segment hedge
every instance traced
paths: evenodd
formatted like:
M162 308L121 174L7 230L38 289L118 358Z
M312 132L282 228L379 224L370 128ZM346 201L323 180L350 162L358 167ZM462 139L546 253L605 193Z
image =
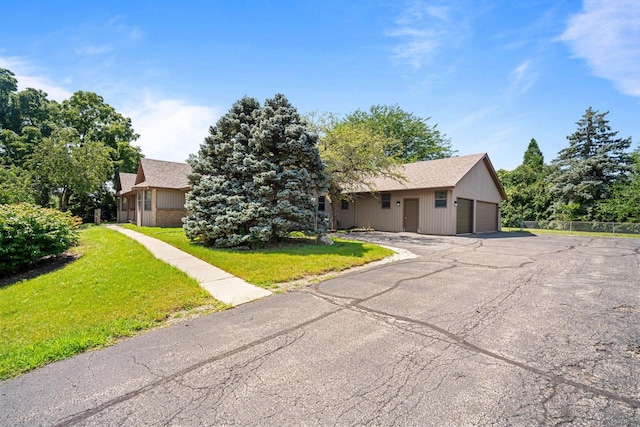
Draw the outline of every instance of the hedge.
M14 272L47 256L60 254L78 241L79 219L66 212L62 212L52 209L43 208L30 204L23 203L19 204L6 204L0 205L0 275Z

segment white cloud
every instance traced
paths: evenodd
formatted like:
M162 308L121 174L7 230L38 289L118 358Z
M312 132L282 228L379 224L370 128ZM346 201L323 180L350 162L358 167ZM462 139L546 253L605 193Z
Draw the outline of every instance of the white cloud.
M29 87L42 90L48 94L49 98L60 102L70 97L72 93L66 89L53 83L47 78L34 74L37 72L34 67L22 59L17 57L0 57L0 68L8 69L14 73L18 83L18 90L23 90Z
M453 12L449 6L442 6L422 1L415 1L409 7L405 9L395 21L396 27L385 34L390 37L400 40L394 48L394 59L401 63L410 65L415 69L419 69L432 61L434 55L445 47L449 48L458 44L467 36L468 27L463 21L453 22L451 17Z
M113 51L113 48L109 46L87 46L87 47L75 49L75 53L79 55L101 55L109 53Z
M183 162L192 154L197 153L203 140L208 134L209 127L214 124L221 115L221 110L215 107L192 105L177 99L158 99L149 94L145 94L142 99L133 107L124 111L123 115L131 118L133 127L140 137L134 144L140 146L144 155L150 158L170 161Z
M593 71L595 75L612 81L617 89L624 94L640 97L640 0L585 0L582 12L570 18L567 28L560 39L567 43L576 57L585 59Z
M531 69L531 60L526 60L512 70L509 76L510 84L508 95L515 96L522 95L529 89L530 89L535 82L535 76Z

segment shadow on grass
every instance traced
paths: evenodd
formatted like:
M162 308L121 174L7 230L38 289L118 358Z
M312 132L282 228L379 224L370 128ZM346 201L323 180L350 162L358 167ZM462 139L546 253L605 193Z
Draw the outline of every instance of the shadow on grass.
M11 274L0 274L0 288L7 287L21 281L30 279L59 270L63 268L70 263L81 257L77 254L66 252L57 256L52 256L42 259L35 263L31 264L16 272Z
M294 242L290 241L275 246L260 248L236 249L228 249L208 248L212 250L230 253L255 254L277 254L297 256L318 255L329 255L355 257L363 257L366 253L371 252L374 248L367 248L365 242L347 241L334 240L334 245L322 245L307 241Z

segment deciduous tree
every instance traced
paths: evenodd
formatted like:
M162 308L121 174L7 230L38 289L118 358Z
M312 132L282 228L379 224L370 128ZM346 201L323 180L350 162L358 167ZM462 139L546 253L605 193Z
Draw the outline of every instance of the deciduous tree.
M389 139L389 143L385 148L386 155L395 158L404 163L450 157L456 152L452 150L450 140L437 129L437 125L432 126L428 122L431 118L422 118L403 110L397 105L374 105L367 111L357 110L346 117L344 122L367 126L372 133L376 133Z

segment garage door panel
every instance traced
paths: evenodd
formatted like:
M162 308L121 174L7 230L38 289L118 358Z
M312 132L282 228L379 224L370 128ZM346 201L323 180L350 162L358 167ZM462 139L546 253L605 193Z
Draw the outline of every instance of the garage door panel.
M457 218L456 227L456 233L458 234L473 233L473 201L468 199L457 198L457 210L456 214Z
M498 205L494 203L480 202L479 200L476 204L477 213L476 218L476 230L478 233L483 232L494 232L498 230Z

